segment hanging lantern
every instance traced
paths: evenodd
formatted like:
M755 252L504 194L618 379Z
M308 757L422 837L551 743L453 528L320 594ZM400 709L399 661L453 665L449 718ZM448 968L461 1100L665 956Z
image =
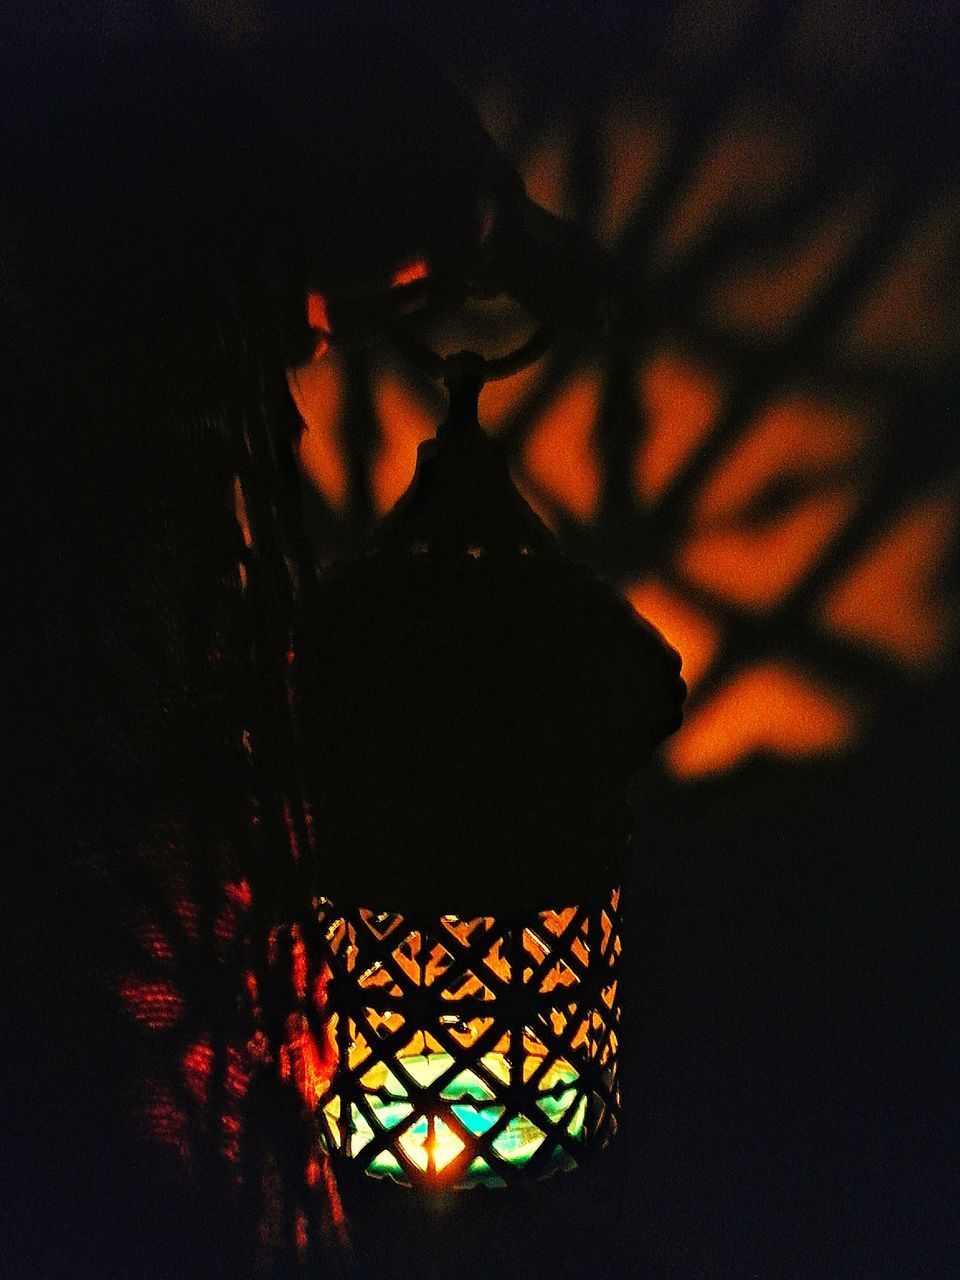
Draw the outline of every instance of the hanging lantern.
M326 969L326 1027L335 1068L316 1099L322 1142L341 1164L415 1188L505 1186L574 1167L616 1133L620 1104L620 882L629 829L625 786L659 741L678 726L683 695L679 657L617 594L561 555L553 537L512 486L504 449L478 425L477 400L484 378L504 369L465 354L444 363L451 408L435 439L421 446L413 482L357 562L332 568L321 585L310 705L314 708L313 791L322 859L315 896Z

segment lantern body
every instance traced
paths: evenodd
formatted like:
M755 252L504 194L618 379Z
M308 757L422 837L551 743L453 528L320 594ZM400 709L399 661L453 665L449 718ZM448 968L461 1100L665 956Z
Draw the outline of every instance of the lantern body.
M327 1148L366 1173L412 1187L502 1187L577 1166L588 1152L604 1145L616 1131L619 1109L618 1051L619 1031L620 892L617 888L595 902L502 917L416 916L361 908L342 912L326 899L318 903L331 975L328 986L329 1030L339 1067L319 1105Z
M329 978L324 989L332 1075L317 1099L320 1129L328 1150L349 1166L414 1187L504 1186L574 1167L615 1133L619 1107L619 888L628 833L625 786L656 744L679 723L683 689L678 655L614 592L568 560L511 483L504 447L479 430L476 387L452 392L450 416L433 441L422 445L412 486L380 527L360 561L331 568L321 583L313 658L316 749L307 758L321 847L315 897Z

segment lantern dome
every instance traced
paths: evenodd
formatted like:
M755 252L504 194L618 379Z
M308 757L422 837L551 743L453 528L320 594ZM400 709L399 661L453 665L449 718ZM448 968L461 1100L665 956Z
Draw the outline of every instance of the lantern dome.
M554 538L512 484L504 446L481 431L476 415L481 378L469 369L450 380L450 410L435 439L421 445L413 482L357 560L332 567L321 580L307 681L308 790L317 807L324 893L376 906L473 914L580 900L617 881L628 832L625 787L659 742L679 725L684 691L678 655L632 607L592 573L563 557Z

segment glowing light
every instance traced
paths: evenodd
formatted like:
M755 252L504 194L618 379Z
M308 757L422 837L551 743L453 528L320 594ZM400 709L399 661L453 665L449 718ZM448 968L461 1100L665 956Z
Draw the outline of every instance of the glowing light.
M227 1094L237 1099L241 1099L246 1095L249 1085L250 1076L238 1050L232 1045L228 1045L226 1049L226 1068L224 1078L224 1087Z
M637 396L646 420L646 429L634 463L634 481L638 496L650 504L661 496L717 420L722 401L722 394L717 380L684 356L672 351L661 351L638 370L636 380Z
M506 929L493 917L462 918L445 914L413 930L402 916L359 909L342 917L326 901L330 965L336 978L328 1021L335 1060L328 1091L317 1097L328 1151L359 1162L371 1176L388 1176L405 1185L503 1186L508 1164L518 1169L533 1162L537 1178L577 1164L577 1144L602 1146L612 1132L619 1101L616 1058L619 1018L616 965L620 952L616 893L594 916L576 906L540 911ZM362 1003L335 1007L352 975ZM513 1012L505 1016L497 1000L508 992Z
M190 1157L190 1147L187 1135L187 1118L182 1108L177 1105L168 1087L157 1079L151 1078L144 1083L145 1101L143 1111L149 1130L155 1140L174 1149L183 1160Z
M179 1020L183 1012L183 1000L172 984L167 982L146 982L130 977L121 984L120 994L132 1016L139 1022L151 1030L160 1030L171 1026Z
M312 329L329 335L332 331L329 317L327 301L324 295L318 292L311 292L307 294L306 307L306 317L308 326Z
M186 895L179 886L175 886L174 910L185 932L191 941L196 942L199 936L198 923L198 910L196 902Z
M253 540L243 487L239 474L234 476L234 498L236 519L241 531L244 545L248 550L253 546Z
M955 254L960 216L960 194L955 189L933 204L928 213L909 232L897 258L867 298L848 335L848 344L855 354L874 359L891 359L915 368L919 361L932 366L956 353L960 340L960 314L956 290L951 283L951 258Z
M587 369L574 377L561 392L540 419L528 441L523 456L526 475L532 483L533 493L529 492L530 486L523 485L524 495L536 505L536 490L580 520L589 520L596 512L599 502L601 484L599 462L594 442L594 429L599 405L600 389L595 375Z
M776 482L824 479L861 460L869 439L869 421L863 414L812 398L793 396L774 403L760 415L704 487L696 503L694 516L698 526L747 514L757 500L763 498Z
M715 291L712 310L721 324L768 338L778 337L808 307L847 253L865 226L871 203L861 199L848 201L812 230L801 245L792 246L771 265L765 265L759 270L740 265Z
M301 936L298 926L294 925L291 930L292 941L291 946L291 976L293 988L298 999L304 1000L306 996L308 971L306 948Z
M498 434L543 376L542 362L538 361L511 377L486 383L481 392L479 403L481 425L493 435Z
M626 593L628 600L638 612L651 621L664 636L682 655L682 675L691 692L709 669L719 642L719 628L711 619L688 603L685 599L656 579L648 579L629 588Z
M433 404L419 397L395 375L384 372L377 378L374 392L378 418L382 434L378 452L371 469L371 486L374 505L380 514L391 508L408 486L413 474L418 444L434 435L437 415Z
M849 487L809 498L779 518L755 527L737 527L708 530L693 535L677 555L678 567L691 582L748 609L767 610L778 604L811 568L825 547L830 544L853 512L857 499L856 491Z
M295 1229L295 1245L298 1253L302 1255L306 1253L309 1241L308 1232L308 1221L306 1216L301 1210L297 1215Z
M851 707L789 666L770 664L759 666L732 679L691 716L681 733L667 747L669 761L679 775L690 778L727 770L755 755L766 754L795 760L841 750L851 742L857 722Z
M531 199L556 215L562 217L571 217L569 173L571 150L568 131L558 127L540 140L524 167L523 174L525 187Z
M340 427L343 404L343 369L339 354L333 350L323 359L287 373L287 383L305 428L298 443L298 455L301 468L333 510L342 511L345 507L348 489L348 475L340 437Z
M666 146L664 126L650 116L617 108L610 116L603 137L603 155L605 171L604 200L597 226L597 236L604 244L611 245L617 241L634 216L642 197L649 187L664 157Z
M391 280L391 287L401 287L429 277L429 268L427 263L423 258L418 258L398 268Z
M400 1146L420 1169L441 1172L461 1154L466 1145L452 1126L434 1115L431 1135L430 1117L422 1113L406 1126L399 1138ZM473 1072L463 1071L440 1094L449 1103L453 1124L473 1136L485 1135L504 1116L505 1106L488 1104L496 1096ZM521 1114L511 1117L491 1144L498 1155L514 1166L528 1163L547 1135L529 1117ZM550 1124L559 1124L565 1117L577 1092L575 1088L561 1088L576 1083L577 1073L565 1062L552 1075L551 1088L555 1091L538 1097L537 1104ZM415 1103L405 1091L392 1096L370 1092L365 1095L372 1116L383 1131L396 1130L415 1111ZM420 1086L426 1087L454 1066L453 1056L442 1053L411 1056L399 1060L407 1073ZM482 1067L498 1080L509 1080L510 1066L503 1054L489 1053L481 1057ZM388 1150L375 1155L368 1167L372 1173L390 1175L401 1172L394 1157ZM567 1125L571 1138L582 1138L586 1113L586 1098L584 1094ZM395 1074L384 1071L384 1081L394 1090L404 1090ZM365 1144L373 1139L374 1131L364 1119L360 1130Z
M950 553L956 533L957 519L956 499L946 490L926 495L905 512L855 564L842 581L827 596L821 610L822 621L834 632L884 653L918 670L932 668L943 655L957 624L957 610L937 592L937 579Z
M245 879L237 882L227 882L224 887L227 897L236 905L243 910L248 910L252 904L252 892L249 884Z
M779 197L798 170L802 159L797 141L771 120L763 120L754 107L741 120L733 122L707 156L678 202L655 252L661 263L669 261L704 238L726 212L767 206Z
M318 1044L304 1015L295 1012L288 1017L286 1030L287 1034L286 1042L281 1048L281 1074L286 1078L292 1078L305 1102L311 1107L315 1106L319 1097L327 1090L333 1070L334 1058L331 1045L326 1041Z
M145 923L139 932L140 940L145 950L156 960L167 961L173 959L173 951L168 940L159 927L152 923Z
M214 1057L213 1050L208 1041L204 1040L191 1045L185 1052L182 1061L182 1066L185 1084L197 1102L202 1105L206 1105L208 1094L208 1084L213 1065Z

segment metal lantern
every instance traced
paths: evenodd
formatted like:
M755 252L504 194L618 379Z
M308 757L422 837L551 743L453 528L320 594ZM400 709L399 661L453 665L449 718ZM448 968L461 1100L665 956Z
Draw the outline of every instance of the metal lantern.
M328 1045L334 1065L316 1100L323 1144L340 1164L417 1188L506 1186L576 1166L616 1132L619 1112L620 883L629 830L625 786L656 744L678 725L683 694L679 657L618 595L560 554L556 542L511 483L504 448L479 428L476 400L489 367L476 356L446 362L451 409L435 440L421 446L414 481L358 561L332 568L321 583L313 658L311 778L322 859L314 899L324 951Z

